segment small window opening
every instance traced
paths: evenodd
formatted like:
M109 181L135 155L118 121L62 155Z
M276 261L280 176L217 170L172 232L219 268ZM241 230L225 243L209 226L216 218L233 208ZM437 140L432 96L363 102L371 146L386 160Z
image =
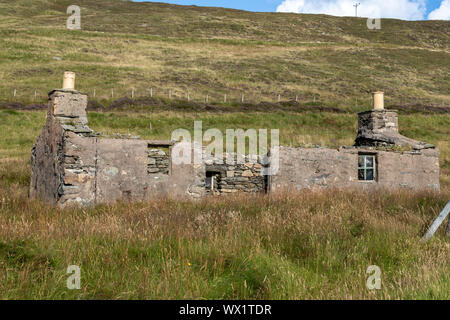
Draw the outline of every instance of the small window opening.
M358 164L358 177L359 181L375 181L376 177L376 157L373 155L359 155Z
M208 171L206 173L205 183L205 187L207 194L214 194L218 193L219 188L220 176L220 172Z
M267 175L264 175L264 193L266 194L270 193L271 185L271 177L267 172Z

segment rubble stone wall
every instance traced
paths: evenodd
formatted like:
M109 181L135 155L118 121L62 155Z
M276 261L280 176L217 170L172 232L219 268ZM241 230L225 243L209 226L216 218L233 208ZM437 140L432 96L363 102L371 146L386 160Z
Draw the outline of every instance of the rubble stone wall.
M405 188L410 190L439 189L439 151L434 146L398 135L397 113L384 110L360 113L360 128L356 146L336 149L326 148L298 148L280 147L278 171L269 177L264 175L265 168L261 157L252 156L237 164L228 164L226 160L236 154L224 154L222 159L208 158L203 148L203 161L199 164L177 164L170 158L174 149L182 144L168 141L156 141L105 137L93 132L88 126L86 112L87 96L73 90L55 90L50 93L47 121L31 152L31 172L30 197L64 206L75 204L84 206L121 200L138 201L161 197L188 198L198 198L208 194L221 195L241 192L252 193L280 190L290 188L295 190L325 188L379 188L388 189ZM358 181L358 156L362 154L374 155L376 164L376 179L372 181ZM395 147L387 148L378 146L380 142ZM396 149L397 144L402 146L402 150ZM214 187L208 190L207 183ZM188 148L194 147L188 143Z
M225 154L222 161L215 160L206 161L206 172L216 173L216 186L213 193L207 190L207 194L227 194L241 192L254 193L261 192L265 192L266 188L262 162L260 157L254 156L251 157L253 159L257 159L257 161L251 161L248 156L244 159L242 163L227 164L227 157L232 157L236 155Z
M170 156L168 150L166 153L164 150L156 148L153 146L149 146L148 157L148 173L152 175L157 174L169 174L170 168L170 162L169 158Z

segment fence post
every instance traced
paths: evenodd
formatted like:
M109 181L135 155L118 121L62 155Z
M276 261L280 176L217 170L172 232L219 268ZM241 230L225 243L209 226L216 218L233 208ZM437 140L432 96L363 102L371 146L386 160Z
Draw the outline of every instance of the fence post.
M227 101L227 94L224 94L224 103L228 102Z
M187 100L189 103L190 99L190 94L191 93L187 92Z
M170 88L169 93L169 99L173 98L172 97L172 92Z
M281 96L279 93L277 100L279 103L281 100Z
M14 89L14 93L13 94L15 98L16 96L16 89Z
M150 97L153 97L153 88L150 88Z
M242 93L242 95L241 100L243 104L245 100L245 98L244 93Z
M37 91L35 88L34 93L34 99L36 102L37 95Z
M112 87L111 92L111 98L114 98L114 90Z
M298 95L296 95L295 101L298 102Z
M96 89L94 88L93 96L95 99L96 95Z
M134 97L134 89L132 89L131 94L132 100Z
M439 215L434 221L424 236L421 241L425 242L432 238L435 233L439 227L443 222L450 212L450 200L445 207ZM447 236L449 233L449 228L447 225L447 231L446 229Z

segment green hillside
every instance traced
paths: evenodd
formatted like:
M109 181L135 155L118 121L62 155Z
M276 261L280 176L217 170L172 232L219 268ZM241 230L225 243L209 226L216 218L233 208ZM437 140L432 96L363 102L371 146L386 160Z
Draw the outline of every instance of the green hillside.
M136 3L118 0L76 0L82 9L81 31L66 30L67 8L75 2L63 0L0 0L0 299L419 299L450 299L450 249L444 226L439 229L432 241L421 244L420 238L450 198L450 22L382 20L382 30L368 30L364 19L309 15L257 13L215 8L186 7L154 3ZM440 150L441 192L328 190L280 194L207 198L197 201L161 199L135 203L125 202L98 205L91 208L59 208L29 199L30 171L30 151L45 123L46 109L47 92L62 85L62 74L66 69L77 72L76 88L90 95L88 110L89 126L99 133L140 135L143 139L168 139L175 128L193 130L194 120L201 120L204 128L279 128L281 145L306 147L352 145L357 131L357 110L369 109L371 90L385 90L388 107L398 107L400 133L415 139L435 144ZM366 269L375 264L382 270L382 290L368 290ZM68 265L79 265L82 271L80 290L67 290ZM148 98L150 87L155 97Z
M44 101L49 90L61 86L61 73L68 68L78 73L77 88L92 95L95 88L97 99L109 99L114 88L114 97L130 95L133 88L135 96L148 95L151 87L155 95L168 97L170 89L172 98L187 99L187 92L193 101L205 101L207 95L210 102L222 101L227 93L227 101L239 101L244 93L245 101L256 102L284 100L316 101L329 106L367 108L372 90L385 90L389 104L422 104L436 106L450 106L450 21L427 21L413 22L387 19L382 21L382 30L368 30L365 19L332 17L323 15L307 15L272 13L256 13L218 8L205 8L154 3L138 3L116 0L80 0L82 31L66 30L66 9L73 1L50 0L18 1L7 0L0 2L0 100L7 101L15 100L26 103L33 102L35 89L38 101Z

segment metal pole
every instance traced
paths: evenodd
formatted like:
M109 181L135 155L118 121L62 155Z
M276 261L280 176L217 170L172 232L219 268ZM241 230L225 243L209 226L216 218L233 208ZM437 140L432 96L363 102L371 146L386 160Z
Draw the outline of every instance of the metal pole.
M359 7L360 3L355 3L357 4L353 5L355 8L355 16L358 17L358 12L357 14L358 10L358 5Z

